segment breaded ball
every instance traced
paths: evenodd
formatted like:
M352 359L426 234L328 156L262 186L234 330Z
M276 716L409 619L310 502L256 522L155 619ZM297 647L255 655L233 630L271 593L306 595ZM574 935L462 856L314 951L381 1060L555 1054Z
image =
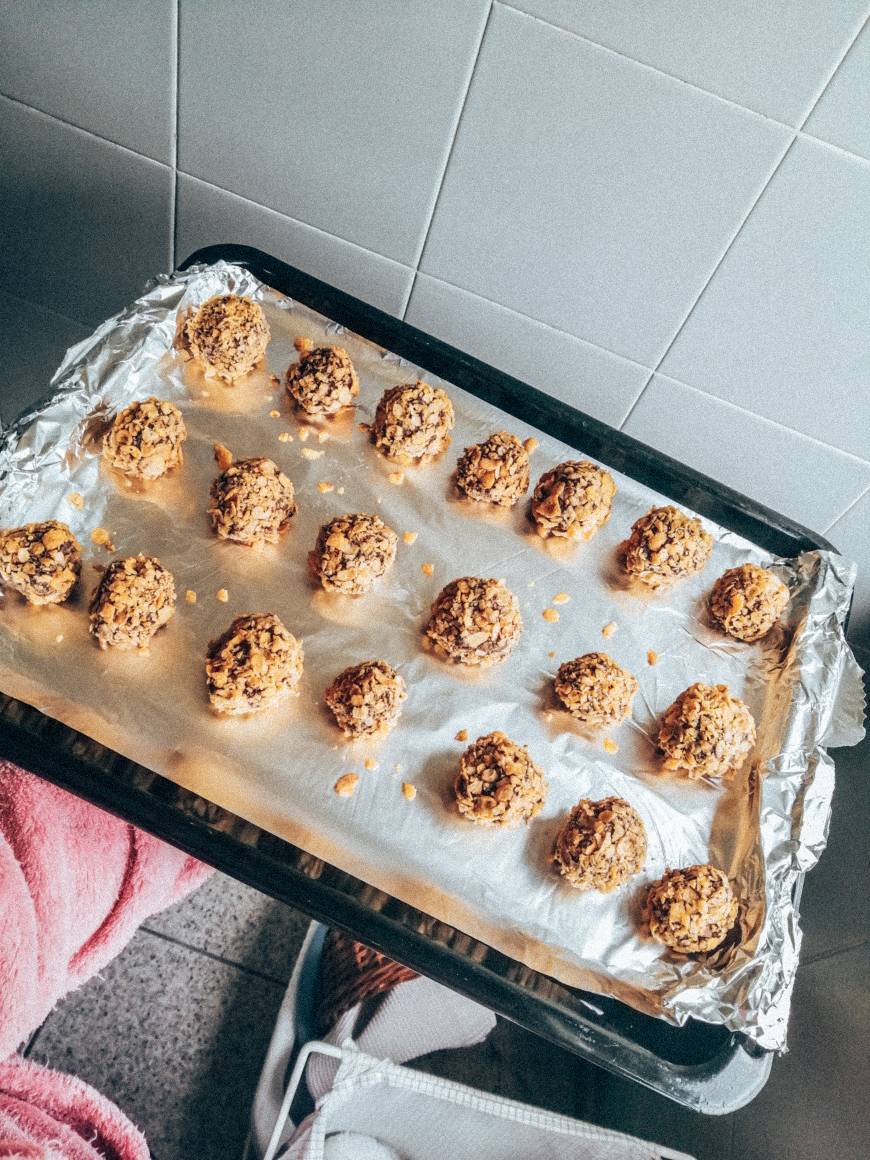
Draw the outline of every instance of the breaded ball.
M725 572L714 584L709 601L709 609L712 620L729 636L745 642L754 642L765 636L779 619L789 601L789 591L785 584L770 571L756 564L746 563Z
M306 342L297 340L297 348L300 352L299 361L288 367L285 379L287 392L296 406L310 415L332 415L351 405L359 392L358 376L346 350L337 346L324 346L313 348Z
M208 509L213 528L218 537L250 546L261 542L276 543L296 511L293 484L269 457L234 461L213 481L210 493L211 503Z
M529 456L522 442L514 435L504 432L497 432L481 443L466 448L457 465L456 480L458 488L472 500L491 503L506 507L512 506L527 492L529 484Z
M0 577L5 585L19 593L32 605L60 604L68 599L78 581L81 569L81 551L79 543L66 524L53 520L28 524L0 532Z
M190 313L184 323L183 338L192 356L203 368L207 375L216 377L230 383L249 373L263 359L271 335L262 307L247 297L231 295L214 296Z
M324 698L338 725L347 737L371 736L388 732L397 721L401 711L401 704L407 695L404 679L385 660L370 660L349 667L342 671L325 691Z
M453 404L445 391L422 381L386 389L378 404L371 430L371 435L376 447L385 457L407 463L411 463L433 458L445 449L449 443L449 434L456 422Z
M485 667L503 660L508 656L520 635L522 625L517 598L501 580L464 577L455 580L444 587L433 604L425 633L441 657L463 665Z
M556 840L553 859L561 875L576 889L583 891L592 889L606 893L622 885L641 870L645 861L647 846L645 828L641 817L627 801L613 796L598 801L583 799L572 808Z
M658 747L665 756L664 767L671 770L685 770L690 780L703 777L728 777L739 768L754 748L756 737L755 723L747 706L740 700L730 694L727 686L695 683L682 692L665 713L658 734Z
M541 537L571 538L579 536L588 539L609 520L616 488L613 478L607 471L588 461L566 461L542 475L534 491L531 503L531 516Z
M459 813L472 822L487 825L502 825L531 820L543 807L547 788L542 770L531 758L526 748L510 740L504 733L496 731L479 738L465 750L460 761L460 768L454 784L455 797Z
M156 557L138 555L113 561L105 571L93 596L90 607L90 632L102 649L113 648L124 650L145 649L154 635L172 618L177 603L173 575Z
M152 396L145 400L133 402L118 413L103 441L103 457L108 465L130 479L154 481L183 463L182 445L186 438L186 429L180 410L171 403Z
M303 646L286 628L275 614L244 614L236 618L224 634L209 644L206 662L207 695L215 712L228 715L248 714L271 708L286 696L297 691L303 669Z
M310 568L326 591L357 595L367 593L392 565L395 559L398 539L396 533L377 516L362 513L339 515L320 529L315 548L309 558Z
M668 870L661 879L651 885L646 898L645 915L651 937L678 953L689 954L711 951L721 945L734 926L738 912L738 903L726 873L710 864L699 864L682 869Z
M592 652L561 664L554 681L557 698L572 716L585 725L595 727L618 723L630 714L633 698L639 686L635 677L603 652Z
M624 564L626 572L653 589L702 570L711 555L713 543L712 538L704 529L699 519L687 515L676 507L669 505L652 509L634 523L626 547Z

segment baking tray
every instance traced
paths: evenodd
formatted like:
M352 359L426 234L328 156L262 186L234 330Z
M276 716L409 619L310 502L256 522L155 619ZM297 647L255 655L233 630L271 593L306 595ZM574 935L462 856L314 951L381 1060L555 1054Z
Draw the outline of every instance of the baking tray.
M214 247L196 254L184 264L222 260L245 265L261 280L368 339L589 454L780 556L829 545L804 529L648 449L633 440L383 314L256 251L238 247ZM567 1007L572 1015L572 1048L581 1051L585 1026L613 1027L638 1048L648 1039L647 1053L676 1068L712 1062L707 1047L719 1058L726 1044L752 1059L759 1058L732 1034L698 1023L683 1029L665 1050L659 1022L632 1012L627 1024L622 1004L573 991L538 974L304 854L297 850L296 868L318 884L335 875L339 890L352 893L369 910L392 918L463 956L466 969L475 964L522 990L530 990L551 1008ZM160 786L162 780L116 756L114 760L134 770L137 789L160 793L167 810L190 815L240 842L261 850L269 845L255 828L172 786ZM630 1067L619 1058L618 1042L611 1040L602 1062L644 1081L695 1107L700 1097L687 1099L690 1083L684 1073L676 1087L664 1083L667 1077L637 1073L656 1069ZM493 1007L492 979L468 979L460 972L460 988ZM356 924L348 928L411 965L420 966L407 952L378 942ZM565 1033L551 1031L552 1009L543 1027L534 1026L527 1014L518 1020L557 1039ZM85 745L91 761L99 763L99 747L75 734ZM39 722L27 721L30 710L18 719L19 728L34 728ZM742 1059L732 1050L727 1063L730 1074ZM310 905L305 908L323 918L334 921L333 911L317 911ZM517 1018L515 1000L503 1013ZM293 849L273 837L269 841L288 852ZM264 888L283 898L273 884ZM424 964L426 973L445 977ZM446 981L457 986L456 973ZM263 889L262 883L239 874Z

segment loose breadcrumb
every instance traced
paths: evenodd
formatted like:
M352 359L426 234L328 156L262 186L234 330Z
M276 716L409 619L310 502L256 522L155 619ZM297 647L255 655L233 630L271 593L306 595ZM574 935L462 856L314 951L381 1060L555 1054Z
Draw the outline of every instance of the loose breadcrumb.
M366 770L373 771L379 769L379 763L375 759L371 757L367 757L364 762L364 767Z
M421 565L421 570L423 574L429 576L433 575L434 571L434 565L428 562Z
M647 650L647 663L651 666L655 666L658 662L658 654L653 650Z
M360 779L356 773L348 772L340 777L336 782L334 786L334 791L338 797L351 797L355 792Z
M192 605L197 603L197 594L194 590L188 589L185 593L185 599L187 603Z
M84 498L79 492L72 492L66 498L68 503L75 508L79 510L82 510L84 506Z
M407 531L403 533L403 542L408 545L412 544L416 541L418 537L418 532Z
M330 437L328 432L324 431L319 431L317 438L319 443L324 443L329 440Z
M280 411L276 409L272 409L269 413L269 417L275 419L280 417Z
M463 728L458 731L455 736L455 740L461 742L467 741L468 735L468 730Z
M559 612L555 609L551 608L547 608L543 610L542 615L543 619L548 622L553 623L557 622L560 618Z
M400 470L398 471L389 472L388 478L391 483L395 485L401 485L404 479L404 472Z
M302 448L302 457L308 460L316 460L320 458L324 455L324 451L308 448Z
M556 656L556 654L555 650L550 650L547 654L549 658L552 658Z
M229 598L229 594L226 588L220 588L216 593L216 599L221 602L224 603L228 602Z
M523 445L528 455L531 454L536 450L539 445L539 441L533 437L529 437L524 441Z
M343 496L345 494L345 490L344 486L342 486L337 489L337 493L339 496Z
M232 452L222 443L216 442L213 446L213 450L215 461L222 472L231 466L234 460Z
M278 441L282 443L288 443L293 441L293 436L287 431L281 431L278 436Z
M320 481L317 486L318 486L318 491L322 494L326 494L332 492L334 489L334 484L330 482L326 481Z
M299 438L302 442L306 442L310 435L310 429L306 427L302 427L299 431Z
M64 639L64 633L60 633L56 635L55 639L55 643L61 643Z
M569 594L563 591L556 594L552 599L552 603L560 605L569 602L571 598Z
M603 742L603 747L605 751L611 754L616 754L619 749L618 743L607 737Z
M608 638L614 635L618 629L618 625L613 621L611 621L602 628L602 636Z
M280 385L280 380L278 376L273 373L269 376L269 380L272 385L276 387Z
M102 546L108 551L114 551L114 544L112 543L110 535L107 530L101 527L96 527L91 534L91 541L97 546Z
M410 783L404 782L402 785L402 793L404 798L409 801L414 800L417 794L416 787Z

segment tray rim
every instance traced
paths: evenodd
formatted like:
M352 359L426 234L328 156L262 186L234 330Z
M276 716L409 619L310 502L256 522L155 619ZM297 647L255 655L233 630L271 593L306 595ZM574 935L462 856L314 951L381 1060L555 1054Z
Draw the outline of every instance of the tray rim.
M339 926L386 954L466 994L534 1032L604 1068L633 1079L682 1104L708 1114L724 1114L748 1103L765 1084L773 1058L740 1035L705 1023L721 1039L722 1048L699 1064L675 1064L608 1027L548 999L441 942L363 900L372 887L319 862L315 876L292 864L306 853L222 810L220 825L169 803L176 784L128 760L22 702L0 694L0 750L3 756L229 873L253 887L330 924ZM776 554L793 556L805 550L837 550L819 534L557 399L260 250L237 244L218 244L195 250L178 269L221 261L246 266L258 279L379 345L567 443ZM248 843L230 835L234 823L257 836ZM355 887L354 894L328 881L331 873ZM391 900L399 910L418 917L422 913ZM466 943L488 951L485 945L453 931Z

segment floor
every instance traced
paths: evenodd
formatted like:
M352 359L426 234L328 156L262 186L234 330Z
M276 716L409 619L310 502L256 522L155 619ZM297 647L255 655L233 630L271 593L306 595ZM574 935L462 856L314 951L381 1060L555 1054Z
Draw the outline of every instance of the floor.
M193 897L150 921L109 969L59 1006L28 1046L31 1057L83 1077L119 1104L145 1130L156 1160L215 1160L241 1156L251 1097L283 992L307 924L306 918L224 877L216 876ZM839 753L834 811L828 851L807 879L802 906L805 941L793 1006L789 1054L775 1063L771 1082L751 1106L725 1118L702 1118L631 1084L613 1078L503 1022L480 1048L430 1057L421 1065L486 1089L654 1139L705 1160L815 1160L821 1156L854 1158L870 1155L865 1093L870 1024L870 906L867 889L870 741ZM20 322L23 304L0 295L0 329L11 340L0 353L5 378L0 414L6 421L34 397L34 383L43 383L65 347L84 335L84 328L56 314L48 327L45 311L34 312L33 332L3 327L4 313ZM870 655L859 657L870 669Z

